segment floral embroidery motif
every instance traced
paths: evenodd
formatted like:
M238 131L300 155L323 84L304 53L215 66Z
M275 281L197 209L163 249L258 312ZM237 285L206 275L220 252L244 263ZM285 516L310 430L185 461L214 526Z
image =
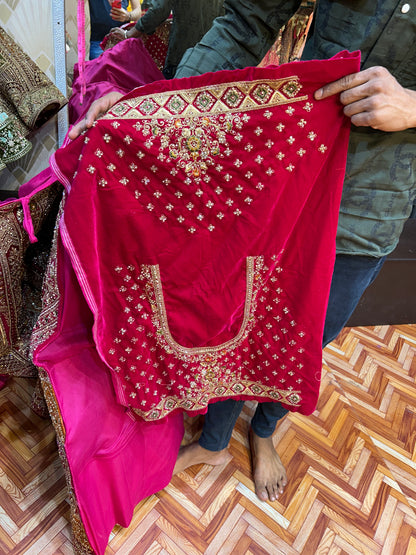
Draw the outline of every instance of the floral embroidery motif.
M29 141L27 141L25 137L21 136L16 129L14 129L12 120L7 115L5 112L0 112L0 170L5 168L7 163L13 162L26 154L32 147Z
M131 187L135 199L162 224L171 221L193 236L202 231L218 233L229 221L230 217L237 219L255 205L262 191L273 185L272 179L277 175L272 160L282 162L281 169L286 173L296 173L301 162L306 163L313 141L321 153L325 154L325 145L320 145L308 119L314 103L308 101L308 95L299 96L302 86L297 77L288 77L283 79L225 83L202 88L184 89L137 97L116 104L101 120L107 119L114 130L118 129L121 120L132 120L131 132L116 138L115 132L108 133L108 125L104 127L103 142L96 154L100 157L108 143L112 141L112 161L107 168L127 190ZM138 141L142 148L134 154L141 161L140 168L144 174L137 185L134 174L138 166L132 159L125 146ZM263 123L252 124L254 117L250 112L262 109ZM240 191L243 185L246 194L229 201L231 190ZM270 122L274 122L275 134L271 139L265 132ZM251 155L245 160L235 153L242 148ZM237 172L244 163L247 167L243 177ZM263 138L264 148L260 150L258 138ZM98 180L100 187L106 186L103 180ZM228 171L222 172L227 163ZM243 136L246 142L240 146Z
M226 114L217 116L204 116L200 118L191 118L185 121L180 119L156 121L152 121L148 127L144 125L143 132L145 136L150 132L153 137L159 137L162 149L167 149L171 159L177 162L178 167L183 168L188 177L199 183L209 166L214 164L214 157L220 153L220 145L226 144L226 133L235 133L234 128L241 129L245 118L237 114Z
M140 122L135 125L137 130L142 129L143 135L147 137L146 146L151 149L155 138L159 137L162 151L167 150L171 159L177 162L178 167L183 169L188 177L198 183L206 173L209 165L214 165L214 158L220 154L220 147L227 145L227 136L243 137L235 131L240 130L244 121L248 121L249 116L233 113L237 109L259 107L267 103L272 106L305 99L306 97L295 98L302 86L295 77L284 79L265 82L239 83L224 87L212 86L202 91L198 89L181 91L181 93L162 93L134 101L127 101L116 105L108 117L127 118L131 117L140 118L152 116L152 120L141 127ZM218 113L221 106L228 110L224 113ZM267 109L267 117L271 117L271 112ZM232 152L226 149L225 153Z

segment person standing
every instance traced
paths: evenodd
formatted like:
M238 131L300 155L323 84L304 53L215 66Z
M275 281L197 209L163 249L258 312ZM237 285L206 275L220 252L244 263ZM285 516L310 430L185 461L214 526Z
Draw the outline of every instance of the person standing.
M127 10L129 0L123 0L119 1L120 7L112 7L112 0L88 0L89 4L91 28L90 45L90 52L89 59L91 60L99 57L103 51L100 46L102 40L114 26L119 26L131 21L135 21L140 18L141 12L140 0L131 0L132 11Z
M320 88L315 94L316 103L331 95L338 95L346 116L350 117L352 125L345 178L337 231L337 253L325 323L323 346L334 340L348 320L364 291L377 276L387 255L396 247L404 225L412 211L416 196L416 7L414 3L395 0L363 0L349 4L343 0L317 0L312 29L301 59L326 59L344 50L361 51L361 70ZM273 43L279 30L294 14L301 4L300 0L260 0L252 1L224 0L225 15L216 19L211 28L195 47L186 51L174 76L180 78L224 69L228 70L257 65ZM275 501L282 492L287 481L285 469L275 450L272 439L276 424L288 411L281 403L259 403L251 423L251 443L255 489L258 499ZM227 446L244 402L229 399L209 405L201 438L180 451L175 472L179 472L192 465L203 463L214 465L224 463L228 459ZM109 95L96 101L82 122L71 130L69 137L75 138L118 100L121 95Z
M136 26L122 35L122 30L114 30L123 38L139 37L143 34L151 35L172 13L172 25L169 38L168 50L163 71L164 76L169 79L173 77L177 67L185 51L196 44L210 28L215 18L223 13L222 6L224 0L153 0L145 14L137 21Z

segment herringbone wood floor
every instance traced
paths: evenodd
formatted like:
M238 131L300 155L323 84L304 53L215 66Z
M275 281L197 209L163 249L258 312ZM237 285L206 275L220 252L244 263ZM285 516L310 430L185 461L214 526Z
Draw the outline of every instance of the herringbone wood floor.
M351 555L355 554L416 555L416 325L345 329L325 351L324 373L319 404L313 415L308 417L293 414L282 420L275 434L275 445L288 471L289 483L283 495L276 503L261 503L254 495L250 472L247 433L253 405L248 403L236 426L230 447L230 461L221 467L197 466L174 478L166 489L140 503L128 530L115 527L106 553L122 555L201 555L228 554L247 555L300 554ZM0 554L52 555L73 553L64 479L55 444L53 428L49 420L41 420L28 408L32 385L29 380L13 379L0 393ZM186 441L190 441L198 434L201 421L188 419L186 423Z

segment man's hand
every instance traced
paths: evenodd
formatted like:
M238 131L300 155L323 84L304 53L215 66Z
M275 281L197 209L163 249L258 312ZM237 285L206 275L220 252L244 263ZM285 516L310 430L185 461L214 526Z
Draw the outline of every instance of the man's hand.
M139 37L141 33L134 27L133 27L126 31L124 29L117 27L110 29L109 35L113 35L119 40L123 40L129 38L135 38Z
M383 131L389 132L405 130L416 126L416 92L401 86L385 67L375 66L354 74L348 75L334 82L328 84L315 92L315 99L319 100L335 94L340 94L340 100L344 107L344 114L351 118L351 122L357 126L366 126Z
M115 91L107 94L99 98L92 103L85 117L70 129L68 136L72 140L78 137L85 130L92 127L93 123L102 115L106 113L124 94Z

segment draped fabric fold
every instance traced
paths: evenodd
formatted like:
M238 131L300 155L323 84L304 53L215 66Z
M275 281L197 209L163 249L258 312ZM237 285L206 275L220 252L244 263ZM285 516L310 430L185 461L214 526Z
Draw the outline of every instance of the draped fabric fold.
M118 43L110 49L105 51L99 58L85 62L82 79L79 71L80 65L75 63L74 70L72 93L68 105L69 123L73 124L81 119L85 114L93 101L111 91L115 91L125 94L135 88L164 78L162 73L157 67L144 45L140 39L129 39ZM85 91L81 94L83 85L85 85Z
M6 99L13 107L15 112L24 126L22 135L26 135L28 131L38 128L62 107L67 102L66 98L29 56L11 38L0 26L0 86L1 100Z
M171 17L158 26L153 34L149 35L144 34L140 39L134 39L143 43L146 49L160 71L163 69L168 50L169 38L172 25ZM114 34L110 34L106 36L100 44L101 48L105 51L112 48L121 41L124 42L124 39L120 39ZM121 26L122 29L129 29L134 27L135 23L132 23Z
M29 349L32 330L41 310L41 299L42 281L48 260L55 220L63 188L56 180L50 169L50 167L19 188L19 198L10 198L0 203L0 370L0 389L10 376L37 378L37 371L31 360ZM39 416L47 416L47 411L39 383L38 383L33 394L31 407Z
M140 500L164 488L170 480L183 434L182 415L175 414L161 422L145 424L134 420L122 406L117 403L108 370L98 354L91 333L93 318L84 299L68 256L57 233L54 240L44 287L43 311L33 332L32 347L49 410L57 435L59 454L64 467L71 510L71 522L77 554L93 553L104 554L111 531L116 524L128 527L134 509Z

